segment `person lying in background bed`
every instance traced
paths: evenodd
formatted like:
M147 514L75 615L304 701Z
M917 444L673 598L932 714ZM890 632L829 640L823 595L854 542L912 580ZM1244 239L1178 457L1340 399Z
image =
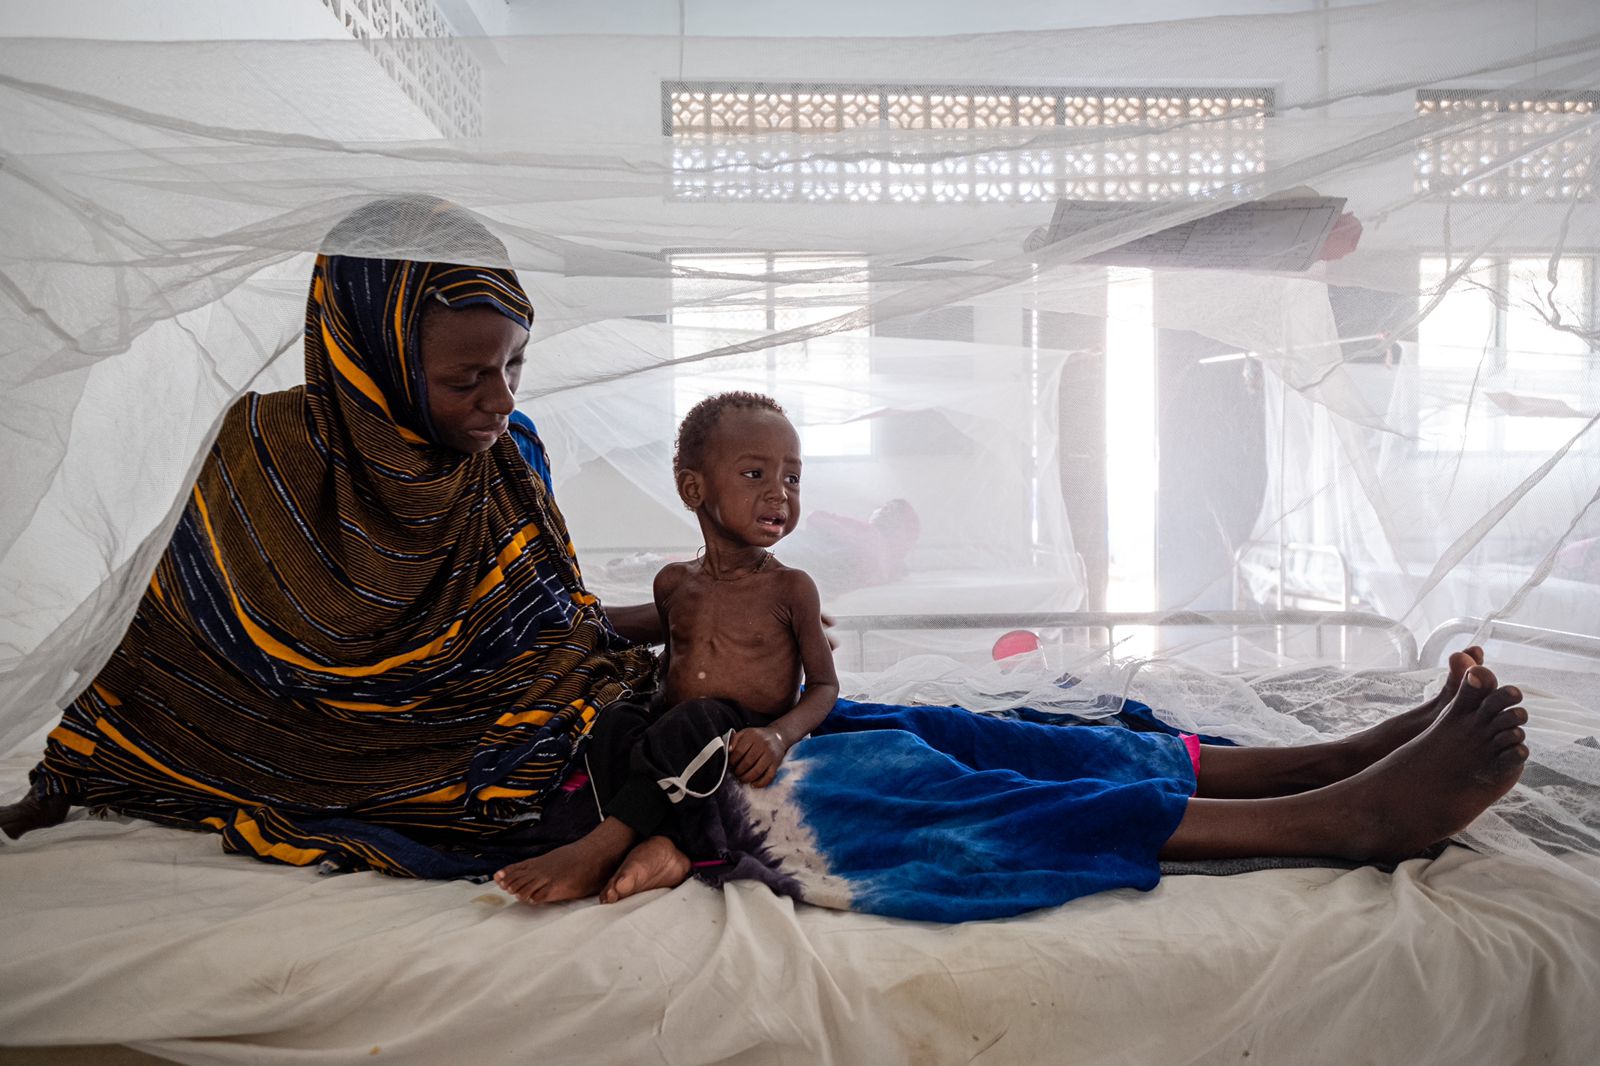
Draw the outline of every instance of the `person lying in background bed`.
M1477 648L1452 656L1447 684L1434 701L1346 740L1300 747L1250 748L1202 744L1193 736L1036 724L938 707L873 707L840 700L813 582L775 560L771 550L800 521L800 438L774 399L737 391L704 400L689 413L679 431L674 463L680 499L696 514L705 540L702 558L663 569L654 588L668 638L664 703L675 710L634 727L637 793L654 804L647 820L618 808L580 842L500 870L496 883L526 902L552 902L600 893L604 902L684 880L694 860L721 868L740 866L732 851L744 851L744 873L811 902L844 905L910 917L942 919L996 916L1023 899L1038 907L1108 888L1153 886L1161 860L1313 855L1377 861L1407 858L1464 827L1515 783L1526 757L1518 690L1499 687ZM765 790L798 741L815 733L800 749L804 783L771 802L734 782ZM759 826L832 823L844 834L829 854ZM622 861L639 837L657 831L670 817L679 854L653 848L650 866ZM948 877L957 885L950 900L916 882ZM691 800L721 795L710 825ZM665 736L671 759L649 758L651 735ZM742 829L743 849L728 847L728 826Z

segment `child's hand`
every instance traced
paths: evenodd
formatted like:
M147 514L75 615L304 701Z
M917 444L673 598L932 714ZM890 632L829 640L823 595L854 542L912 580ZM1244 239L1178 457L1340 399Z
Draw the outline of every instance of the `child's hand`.
M771 783L788 750L777 730L766 727L750 727L737 731L729 746L729 767L739 780L755 787L766 787Z

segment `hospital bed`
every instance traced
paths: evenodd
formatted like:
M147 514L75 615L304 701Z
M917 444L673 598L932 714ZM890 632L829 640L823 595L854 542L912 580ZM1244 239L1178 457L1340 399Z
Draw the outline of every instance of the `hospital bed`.
M1482 613L1447 614L1430 626L1415 659L1418 666L1435 666L1457 641L1475 639L1497 645L1503 659L1509 652L1520 677L1537 679L1555 692L1587 706L1600 707L1600 586L1588 581L1550 575L1524 590L1537 560L1497 565L1463 564L1452 571L1444 585L1414 610L1417 616L1439 618L1438 602L1453 602ZM1255 540L1240 547L1233 559L1233 603L1235 610L1311 609L1328 618L1348 613L1380 616L1387 605L1412 608L1420 567L1409 572L1367 564L1357 567L1335 545ZM1517 622L1497 618L1490 612L1509 602L1518 602Z
M1416 562L1406 568L1365 563L1356 566L1337 546L1315 543L1252 541L1240 547L1234 556L1233 606L1238 609L1261 607L1398 613L1411 608L1417 588L1432 566ZM1519 619L1536 621L1539 629L1582 634L1600 632L1600 584L1551 574L1524 590L1539 560L1532 558L1517 562L1463 563L1452 569L1443 585L1424 604L1424 608L1446 595L1471 615L1484 614L1517 597ZM1433 628L1452 624L1458 615L1452 614Z
M696 881L610 905L519 906L489 885L394 880L370 872L331 877L224 856L214 838L131 821L81 818L6 846L0 858L0 1043L77 1046L80 1062L111 1061L111 1044L189 1063L511 1062L746 1063L1592 1063L1600 1060L1600 860L1588 855L1502 854L1453 847L1392 869L1311 865L1168 876L1149 894L1123 889L1010 919L944 927L797 905L751 882L716 890ZM936 629L1029 630L1081 640L1081 663L1102 657L1130 632L1209 632L1213 650L1259 649L1322 639L1332 656L1360 632L1388 649L1389 665L1376 671L1321 667L1347 681L1339 699L1382 709L1415 700L1466 622L1417 646L1396 622L1360 613L1282 612L1159 615L1090 614L858 617L840 619L843 649ZM1528 689L1532 741L1550 750L1597 745L1600 711ZM1255 680L1256 694L1314 726L1319 707L1296 705L1293 671ZM22 752L0 766L7 798L19 791L32 756ZM1498 626L1496 639L1527 636Z

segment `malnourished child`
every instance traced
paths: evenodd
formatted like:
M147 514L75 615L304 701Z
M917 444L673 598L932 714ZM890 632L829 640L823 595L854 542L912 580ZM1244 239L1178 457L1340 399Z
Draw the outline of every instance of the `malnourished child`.
M675 807L710 797L727 773L757 788L770 784L790 748L825 720L839 692L816 586L807 573L784 565L769 550L799 524L802 462L798 435L774 400L752 392L728 392L706 399L690 410L679 431L674 470L680 499L697 516L706 547L697 559L664 566L654 581L654 598L667 639L660 690L649 706L621 702L604 709L594 727L586 761L605 819L588 838L500 871L496 883L528 902L549 901L594 893L633 842L667 831ZM644 890L624 869L604 885L603 901ZM660 853L681 866L681 856L664 841Z
M704 400L689 412L680 429L674 467L679 497L698 519L706 546L698 559L665 565L654 580L654 598L667 639L660 692L649 711L629 704L610 708L597 725L589 765L603 794L618 776L617 757L627 753L627 774L605 807L646 836L661 825L673 804L710 795L726 771L759 788L770 783L789 749L824 720L839 694L831 652L823 627L817 587L805 572L785 566L769 549L796 527L800 516L801 459L798 435L773 399L751 393L729 392Z

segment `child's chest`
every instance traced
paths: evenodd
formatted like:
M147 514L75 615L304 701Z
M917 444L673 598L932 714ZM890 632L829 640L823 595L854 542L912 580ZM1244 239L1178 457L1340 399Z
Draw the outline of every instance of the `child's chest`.
M703 581L680 588L669 605L667 621L670 650L674 656L692 654L698 657L710 653L741 651L758 653L791 649L794 641L788 607L774 596L761 594L767 583Z

